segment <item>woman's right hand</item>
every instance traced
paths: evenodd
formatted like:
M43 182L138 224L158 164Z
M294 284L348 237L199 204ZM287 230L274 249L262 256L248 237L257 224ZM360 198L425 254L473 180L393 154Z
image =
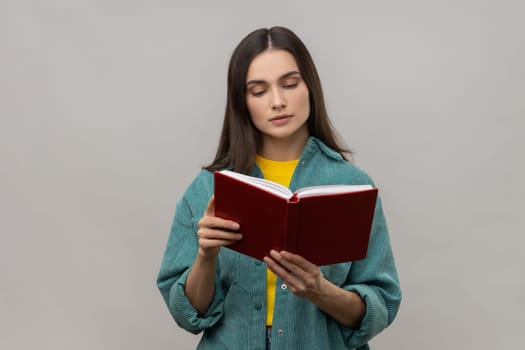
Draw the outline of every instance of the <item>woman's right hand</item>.
M231 244L241 239L242 235L237 232L232 231L239 231L239 224L232 221L223 219L215 216L215 208L214 197L212 196L204 213L202 218L198 221L198 254L188 275L185 287L185 292L190 302L198 312L199 315L204 315L213 299L216 274L216 259L221 247Z
M198 223L199 228L197 232L199 240L199 249L198 254L205 259L215 259L219 252L221 247L229 245L241 239L243 234L231 231L239 231L240 225L233 221L223 219L215 216L215 209L214 196L212 196L205 211L203 216Z

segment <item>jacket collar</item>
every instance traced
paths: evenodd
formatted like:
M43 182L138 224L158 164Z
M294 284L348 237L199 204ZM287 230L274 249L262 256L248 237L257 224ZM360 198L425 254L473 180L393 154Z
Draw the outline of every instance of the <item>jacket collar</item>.
M320 151L328 157L338 161L343 159L342 155L329 147L316 137L310 136L308 140L305 148L301 156L301 160L306 160L310 158L318 151Z

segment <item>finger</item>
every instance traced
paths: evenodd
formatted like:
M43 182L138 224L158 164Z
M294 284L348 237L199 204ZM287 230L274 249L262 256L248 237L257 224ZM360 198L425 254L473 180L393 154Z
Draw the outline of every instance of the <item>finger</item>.
M240 225L237 223L233 221L224 219L218 217L205 215L199 220L198 225L200 227L215 228L227 230L231 231L235 231L239 229Z
M303 281L301 276L304 272L299 271L295 272L286 267L281 264L275 259L271 257L272 253L270 255L262 259L266 262L268 268L273 272L289 286L291 291L293 292L301 289L303 285Z
M236 240L216 239L212 239L202 238L204 239L199 239L199 244L202 248L207 249L230 245L236 242Z
M299 277L300 278L304 278L305 272L301 267L295 264L282 255L281 253L274 250L270 250L270 256L287 271L290 275L291 276Z
M242 234L237 232L232 232L206 227L201 227L197 232L198 237L204 239L209 239L235 241L242 239Z
M295 265L299 267L303 270L309 272L316 271L318 268L318 266L310 262L301 256L296 254L293 254L289 252L282 250L284 251L280 251L280 255L286 260L291 262Z
M215 250L223 246L228 246L232 244L242 238L242 235L238 233L232 233L224 231L204 228L198 230L199 243L199 247L206 251Z
M272 258L268 256L264 256L263 260L267 265L268 268L280 278L287 283L289 283L290 279L292 278L292 274L285 268Z

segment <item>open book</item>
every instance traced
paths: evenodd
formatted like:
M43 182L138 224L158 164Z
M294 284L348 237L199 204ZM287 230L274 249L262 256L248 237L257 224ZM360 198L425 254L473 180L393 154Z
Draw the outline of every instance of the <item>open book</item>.
M243 238L239 241L226 247L260 260L267 256L271 249L284 250L300 255L311 262L320 266L363 259L366 255L374 213L378 190L370 185L332 185L305 187L293 193L287 188L274 182L226 170L214 173L215 215L220 217L238 222Z

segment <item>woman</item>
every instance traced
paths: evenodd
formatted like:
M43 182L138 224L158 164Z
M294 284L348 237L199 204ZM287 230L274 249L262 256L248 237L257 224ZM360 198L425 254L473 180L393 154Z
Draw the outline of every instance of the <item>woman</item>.
M305 46L294 33L282 26L253 31L241 41L233 53L229 66L227 105L219 147L214 162L200 172L178 203L170 235L158 279L158 286L177 324L193 333L205 331L198 347L204 349L292 349L368 349L367 342L390 324L396 316L401 299L399 284L381 201L377 201L367 257L358 261L319 267L299 256L285 251L270 251L262 262L224 248L242 238L242 228L237 223L214 216L213 181L212 171L226 168L279 182L293 190L306 186L326 184L374 184L369 176L346 160L345 151L338 141L327 116L320 81L314 64Z

